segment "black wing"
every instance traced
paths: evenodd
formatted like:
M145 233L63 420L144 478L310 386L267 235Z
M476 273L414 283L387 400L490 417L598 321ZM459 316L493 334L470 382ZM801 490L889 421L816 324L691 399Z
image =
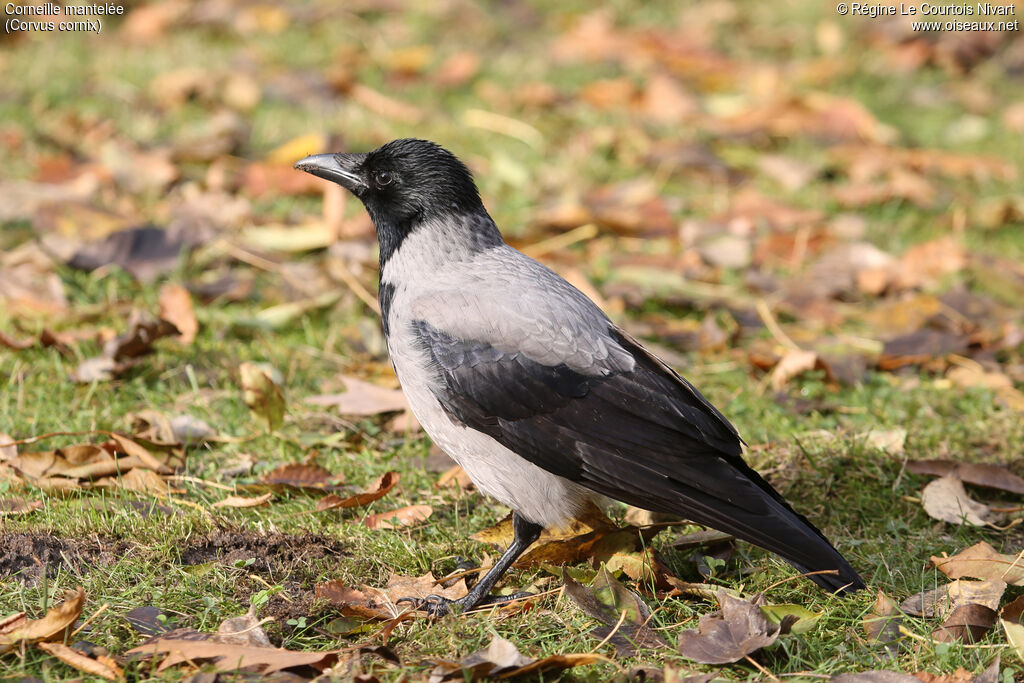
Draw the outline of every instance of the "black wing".
M734 427L689 383L613 326L608 333L635 358L635 367L629 372L580 373L564 364L544 366L520 353L502 351L483 341L457 339L421 320L412 323L419 342L438 366L442 380L435 395L452 418L486 434L539 467L579 483L599 493L642 508L683 515L692 520L730 533L777 553L802 570L840 569L840 576L817 576L812 579L832 590L848 584L863 585L859 577L818 530L794 510L740 456L742 443Z

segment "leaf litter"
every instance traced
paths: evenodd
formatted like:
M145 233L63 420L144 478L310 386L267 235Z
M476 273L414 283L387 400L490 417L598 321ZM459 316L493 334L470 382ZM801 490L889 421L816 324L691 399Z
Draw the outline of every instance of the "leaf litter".
M285 130L269 137L247 123L263 102L324 102L344 98L357 136L363 118L429 124L434 111L395 85L427 85L476 98L461 123L583 168L587 160L615 157L613 180L565 179L565 166L550 164L538 188L565 186L571 198L552 198L553 211L525 230L526 245L543 231L541 257L562 269L578 268L616 315L629 306L681 305L696 325L680 325L675 314L641 315L648 335L711 364L727 362L793 396L825 377L825 394L833 398L845 381L854 384L920 371L938 391L992 395L994 411L1020 412L1020 264L983 253L977 241L1020 222L1019 196L989 197L987 182L1014 183L1018 160L942 149L977 127L972 118L1020 132L1020 107L997 100L982 76L1001 72L1008 60L983 38L910 37L878 23L853 32L833 21L822 21L813 36L814 58L780 62L724 49L709 37L738 26L731 2L678 13L678 22L646 25L603 9L573 11L553 23L530 19L547 40L536 51L545 64L529 81L508 89L495 82L487 52L462 45L452 51L406 43L408 31L396 31L377 55L341 42L328 67L297 72L273 63L197 68L186 63L158 73L147 88L118 92L143 122L154 115L174 125L174 116L193 109L210 114L156 142L58 103L55 111L3 128L2 141L32 177L1 182L3 220L24 221L41 240L6 239L0 258L0 306L5 314L0 342L14 352L75 354L77 344L98 342L104 352L77 367L73 376L89 384L123 378L148 382L145 355L171 353L205 329L215 308L194 310L210 302L261 301L260 329L293 324L348 305L349 293L299 297L275 281L296 264L320 263L321 248L367 252L369 259L345 259L352 283L371 293L375 275L367 221L332 203L323 182L289 168L300 155L340 145L329 130ZM57 492L95 490L104 479L128 489L167 493L166 471L145 461L144 452L176 472L185 464L184 447L210 446L218 436L208 424L170 409L128 433L143 453L116 442L70 444L38 453L4 453L0 482ZM908 134L867 100L841 93L843 75L861 74L843 58L846 47L865 47L873 59L909 78L918 69L942 79L938 95L911 88L907 102L940 96L971 111L948 135ZM322 9L246 8L232 15L201 3L130 8L116 40L158 46L184 29L211 28L223 39L277 36L284 26L320 21ZM174 271L210 270L217 278L161 287L159 319L128 323L125 338L107 350L118 333L83 327L95 313L77 311L88 296L57 269L63 263L90 270L90 284L109 277L114 264L148 285ZM537 546L537 562L597 562L656 589L708 595L708 584L689 584L669 575L637 529L592 528ZM903 215L925 206L950 233L904 247L874 246L878 215ZM293 472L265 485L333 497L324 506L364 506L391 488L379 483L353 492L329 475ZM242 378L242 395L270 430L288 430L283 392L281 379L264 366ZM950 525L994 519L950 479L923 496ZM398 415L384 427L391 433L415 430L404 408L386 409L348 382L337 412L354 417ZM837 329L858 335L860 370L846 375L820 344ZM964 463L936 474L1021 494L1012 475L974 470ZM938 558L939 567L1014 579L1013 564L993 549L985 570L975 561ZM470 162L513 188L526 169L519 159L479 156ZM294 210L266 217L262 202L325 195L323 218ZM569 110L612 122L551 134L545 115ZM381 347L360 340L342 371L369 377L357 354L380 360ZM425 509L409 506L364 517L364 524L423 519ZM779 299L776 328L767 333L754 314L758 298ZM594 67L601 73L569 87L549 74ZM35 495L2 500L12 516L35 509ZM815 195L847 208L843 221L816 208ZM750 349L770 335L770 354L731 355L729 348ZM907 431L898 446L877 446L879 459L901 456ZM43 140L50 149L23 155L25 140ZM933 612L957 602L951 593L934 599ZM214 248L213 238L262 252ZM247 331L239 324L222 332L228 342ZM379 65L384 81L365 80L371 64ZM948 293L966 283L965 297L954 305ZM546 241L582 227L560 246ZM175 327L157 340L160 319ZM695 190L678 197L678 180ZM778 341L797 339L798 351ZM52 251L62 239L71 249Z

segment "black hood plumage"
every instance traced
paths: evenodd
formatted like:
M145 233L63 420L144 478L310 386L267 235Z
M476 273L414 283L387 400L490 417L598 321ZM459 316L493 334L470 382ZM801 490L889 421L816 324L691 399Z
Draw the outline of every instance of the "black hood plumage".
M428 221L443 221L450 217L458 219L479 214L487 215L470 171L455 155L432 141L407 138L392 141L369 153L345 153L313 155L298 162L296 168L335 182L349 190L362 201L375 225L380 245L382 265L390 258L410 233ZM492 221L477 222L485 227Z

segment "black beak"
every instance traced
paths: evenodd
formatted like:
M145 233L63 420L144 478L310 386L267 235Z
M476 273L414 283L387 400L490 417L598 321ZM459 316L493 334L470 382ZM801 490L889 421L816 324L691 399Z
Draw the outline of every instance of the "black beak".
M295 164L294 168L331 181L336 183L358 195L363 190L367 187L358 171L367 155L360 153L339 153L337 154L321 154L308 156Z

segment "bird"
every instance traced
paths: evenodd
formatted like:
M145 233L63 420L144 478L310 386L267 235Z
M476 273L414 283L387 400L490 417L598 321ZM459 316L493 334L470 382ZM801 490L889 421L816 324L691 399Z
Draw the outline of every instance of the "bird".
M483 203L471 172L454 154L430 140L396 139L368 153L327 153L311 155L295 163L295 168L338 184L359 198L373 222L379 245L379 302L386 344L396 374L412 410L428 436L463 468L479 490L512 509L514 537L506 551L462 599L432 596L417 606L437 616L500 600L489 594L502 575L547 527L562 528L590 504L618 500L642 509L672 514L727 533L778 554L801 572L833 570L808 577L826 590L845 594L865 587L864 581L827 538L742 459L743 442L734 426L693 385L610 320L591 299L547 267L506 243Z

